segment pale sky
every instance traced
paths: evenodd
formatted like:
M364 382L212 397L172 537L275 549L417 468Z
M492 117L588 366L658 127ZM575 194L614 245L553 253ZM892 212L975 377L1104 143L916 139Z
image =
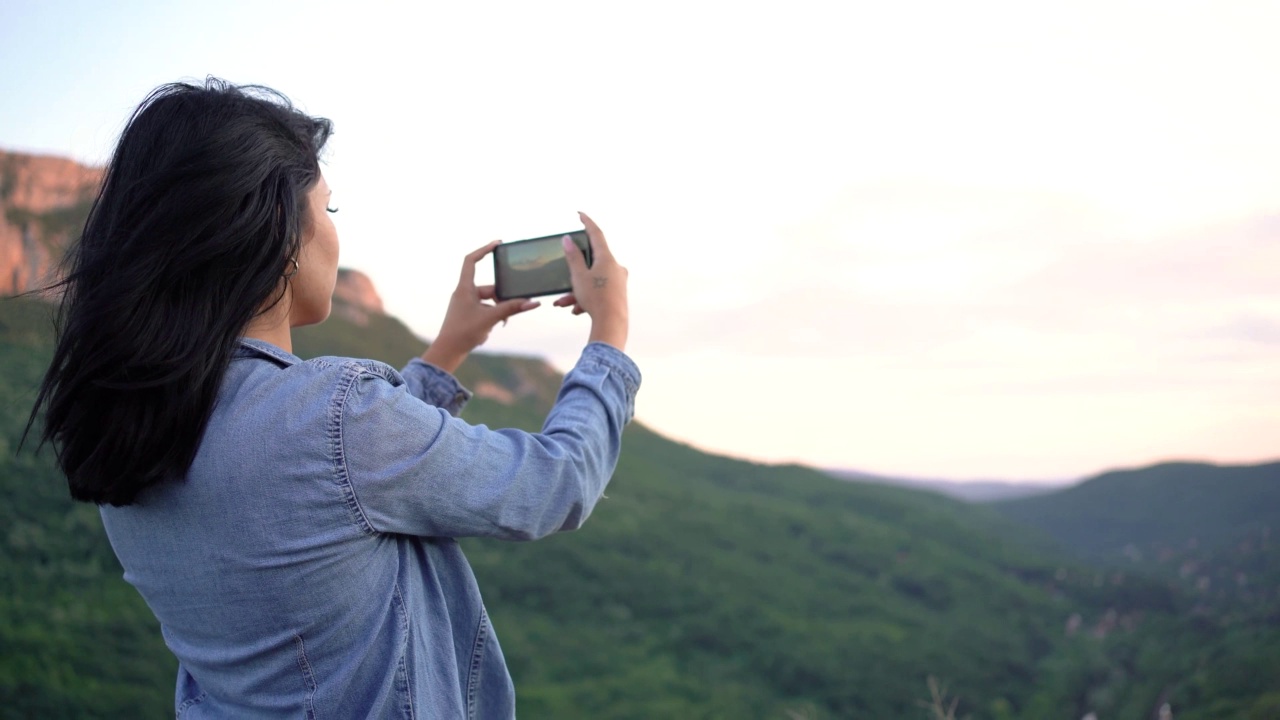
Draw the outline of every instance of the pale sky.
M0 7L0 147L104 162L129 112L156 84L208 75L272 86L336 125L325 172L335 193L344 264L370 274L391 311L428 338L437 330L463 254L493 238L518 239L574 229L579 208L595 216L631 274L632 354L644 373L637 417L665 434L729 455L909 476L999 479L1062 479L1170 458L1238 462L1280 457L1280 42L1280 2L644 3L39 2L6 0ZM586 336L587 322L547 306L494 331L488 349L546 356L561 370L570 367Z

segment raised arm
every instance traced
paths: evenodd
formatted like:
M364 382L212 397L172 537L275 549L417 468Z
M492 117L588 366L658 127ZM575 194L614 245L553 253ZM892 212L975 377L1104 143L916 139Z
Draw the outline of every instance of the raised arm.
M335 461L340 478L368 531L445 537L490 536L523 541L579 527L598 502L617 464L623 427L632 417L640 376L633 362L615 347L592 342L568 375L540 434L470 425L411 395L406 387L368 370L353 372L347 382L336 432Z

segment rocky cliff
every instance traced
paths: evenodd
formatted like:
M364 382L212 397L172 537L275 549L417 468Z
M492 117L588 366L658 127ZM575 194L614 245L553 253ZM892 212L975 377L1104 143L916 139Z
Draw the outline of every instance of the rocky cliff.
M362 272L340 267L334 292L335 303L333 311L339 313L352 322L360 326L367 326L370 314L385 314L383 303L371 279Z
M50 279L50 271L68 245L81 231L103 176L103 169L84 166L66 158L0 151L0 294L20 293L45 285ZM367 325L370 313L385 314L383 303L370 278L360 271L340 269L334 297L340 301L336 309L358 325Z
M67 246L81 231L103 175L102 169L80 165L69 159L0 151L0 294L16 294L43 286L51 280L51 271ZM509 406L528 398L549 406L554 399L561 378L545 361L529 358L501 358L483 355L471 364L483 366L482 371L469 370L468 379L477 395ZM365 341L369 334L392 337L395 354L413 355L421 351L420 342L398 321L386 315L384 304L371 278L360 271L341 268L335 285L333 315L340 320L330 326L341 326L343 320L363 329ZM328 331L322 329L313 354L341 353L364 356L370 352L368 347L345 348L331 344Z
M102 169L84 166L65 158L0 151L0 293L8 294L24 292L48 282L52 267L66 246L80 230L102 177Z

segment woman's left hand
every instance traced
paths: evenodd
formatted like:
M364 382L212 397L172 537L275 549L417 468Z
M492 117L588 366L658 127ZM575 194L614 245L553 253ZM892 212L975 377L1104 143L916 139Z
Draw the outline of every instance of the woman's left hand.
M495 289L493 285L475 286L475 269L478 262L492 251L501 241L494 241L467 255L464 260L459 282L453 293L440 330L435 340L422 356L423 360L453 374L471 351L485 342L494 326L516 314L528 311L540 306L539 302L526 299L513 299L493 304L487 302L495 299Z

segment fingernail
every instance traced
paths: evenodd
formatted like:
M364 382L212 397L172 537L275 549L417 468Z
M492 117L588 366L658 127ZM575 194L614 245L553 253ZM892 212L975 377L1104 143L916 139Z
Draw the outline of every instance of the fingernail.
M567 252L573 249L574 245L572 239L569 235L564 235L562 238L562 245L565 251Z

